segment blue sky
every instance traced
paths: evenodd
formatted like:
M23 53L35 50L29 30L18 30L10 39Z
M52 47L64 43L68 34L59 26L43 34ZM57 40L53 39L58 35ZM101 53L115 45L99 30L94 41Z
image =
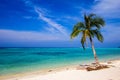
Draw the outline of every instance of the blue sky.
M94 13L98 15L99 16L103 17L106 23L105 27L101 30L101 31L104 36L104 40L103 44L94 39L95 45L97 47L116 47L120 46L120 5L119 7L120 1L118 0L0 0L0 47L81 47L80 41L80 37L78 37L73 40L70 39L70 34L75 23L80 22L78 21L83 21L83 13Z

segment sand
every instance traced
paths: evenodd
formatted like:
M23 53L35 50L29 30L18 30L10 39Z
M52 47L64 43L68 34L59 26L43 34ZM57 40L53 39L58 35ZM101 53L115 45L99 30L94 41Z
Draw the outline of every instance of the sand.
M111 65L113 65L109 68L99 70L91 71L81 70L77 70L76 67L69 68L69 67L59 70L50 70L46 73L45 74L41 74L39 71L33 72L35 73L22 74L11 76L6 76L6 77L4 76L0 77L0 80L120 80L120 60L113 60L115 61L110 61L109 64L106 62L104 62L104 64Z

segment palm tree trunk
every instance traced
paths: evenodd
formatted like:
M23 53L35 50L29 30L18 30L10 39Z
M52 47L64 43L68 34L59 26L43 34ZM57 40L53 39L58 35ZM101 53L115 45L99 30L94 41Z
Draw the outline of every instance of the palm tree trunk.
M96 54L95 47L94 49L94 44L91 37L90 36L90 41L92 48L92 49L94 56L96 64L99 64L98 58Z

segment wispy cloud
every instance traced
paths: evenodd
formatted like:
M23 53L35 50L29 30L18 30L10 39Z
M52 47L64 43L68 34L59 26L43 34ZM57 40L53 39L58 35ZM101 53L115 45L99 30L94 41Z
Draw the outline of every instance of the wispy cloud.
M29 0L22 0L25 4L26 6L33 7L35 5Z
M1 42L15 42L13 41L20 42L34 42L49 41L65 41L69 39L64 36L59 34L51 34L43 32L28 31L22 31L10 30L0 29L0 38Z
M64 18L68 20L72 20L77 22L80 21L80 15L79 17L77 16L71 16L67 15L69 16L64 16Z
M119 38L120 32L120 24L108 24L108 26L107 24L105 28L104 26L104 29L103 34L105 38L105 42L114 43L112 42L116 43L114 42L120 42L120 36Z
M50 18L48 18L49 16L48 12L49 14L50 10L49 12L48 10L44 8L38 7L35 6L32 1L27 0L23 0L26 6L29 6L33 8L36 14L37 13L39 15L39 19L42 20L48 24L48 26L45 26L44 30L45 29L49 31L49 32L54 33L59 32L59 34L67 36L68 36L68 33L64 26L63 26ZM28 16L24 16L25 19L30 19L34 17ZM47 14L47 18L46 16ZM51 16L51 15L50 14L50 16ZM61 34L61 33L62 33L63 34Z
M32 7L33 10L31 11L35 10L34 11L33 13L36 13L40 16L38 18L43 21L47 23L48 25L49 26L44 26L44 29L48 31L46 32L49 32L57 34L63 35L67 37L69 36L68 31L67 33L67 29L65 29L65 27L58 23L54 20L51 18L50 19L51 15L50 14L49 15L50 11L44 8L39 7L32 3L34 2L27 0L23 0L26 6ZM32 18L33 20L33 17L31 16L24 16L25 19L31 19ZM45 32L47 31L42 30ZM43 33L43 35L44 35L44 34Z
M48 27L43 28L46 30L51 33L57 34L56 33L60 34L58 30L57 30L52 27L46 26Z
M49 25L54 28L51 29L56 29L57 30L61 33L67 36L68 36L67 29L66 31L65 27L51 19L46 17L45 16L41 11L41 9L37 7L35 7L35 10L38 14L40 19L44 21Z
M99 14L107 18L120 18L120 0L115 1L117 0L95 0L96 4L95 2L95 5L93 5L92 10L92 12Z
M120 41L120 38L118 37L120 33L120 24L118 23L117 25L117 21L120 20L120 8L119 4L120 6L120 1L118 0L117 1L113 0L95 0L95 5L93 5L90 11L95 13L104 17L107 21L106 22L105 20L106 24L103 30L105 31L102 32L105 38L105 43L110 43L111 45L112 42L116 43ZM107 23L110 22L111 19L113 22L114 23Z

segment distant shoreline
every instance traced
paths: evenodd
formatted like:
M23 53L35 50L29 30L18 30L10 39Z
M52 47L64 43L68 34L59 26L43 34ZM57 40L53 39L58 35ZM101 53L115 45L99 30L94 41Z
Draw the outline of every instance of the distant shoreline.
M81 47L0 47L1 48L83 48ZM108 47L111 48L120 48L120 47ZM95 49L100 49L100 47L96 47ZM107 47L101 47L104 48L109 48ZM91 48L90 46L89 48L85 48L87 49Z

